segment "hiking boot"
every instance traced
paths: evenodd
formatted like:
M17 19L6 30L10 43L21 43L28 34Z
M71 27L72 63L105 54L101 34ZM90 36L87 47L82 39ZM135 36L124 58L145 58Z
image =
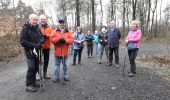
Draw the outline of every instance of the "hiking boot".
M51 81L54 83L56 83L60 81L59 79L52 79Z
M75 66L75 63L74 63L72 64L71 65L71 66Z
M64 78L64 81L69 81L69 79L68 78Z
M134 75L134 73L130 72L128 76L131 77L135 76Z
M36 90L34 86L27 86L26 89L27 92L37 92L37 88Z
M112 63L109 62L107 65L108 66L112 66Z
M40 76L38 75L37 74L36 81L40 81Z
M32 85L34 88L40 88L40 84L36 83Z
M119 66L117 63L115 67L118 68Z
M43 78L46 79L50 79L52 78L46 75L48 74L44 74Z
M109 60L109 63L107 63L107 66L112 66L113 65L111 60L110 62Z
M80 62L77 64L82 65L82 63Z
M99 61L98 64L101 64L101 61Z

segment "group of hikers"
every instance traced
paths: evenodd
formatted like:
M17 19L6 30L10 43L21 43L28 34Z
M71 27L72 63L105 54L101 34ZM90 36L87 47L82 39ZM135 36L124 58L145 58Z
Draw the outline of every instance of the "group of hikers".
M75 32L73 32L69 31L65 24L65 19L62 18L58 19L58 26L57 28L53 30L51 26L47 24L47 18L44 14L39 16L35 14L31 14L29 17L29 21L24 24L21 30L20 35L20 43L24 48L28 69L27 68L26 81L26 91L31 92L36 92L39 85L37 82L37 80L36 76L39 72L39 67L38 67L40 62L39 59L40 56L38 52L42 51L43 57L43 78L46 79L52 79L50 80L54 83L61 81L60 68L61 63L63 68L64 78L63 76L64 81L69 81L68 74L68 63L69 47L71 46L73 50L73 58L71 66L77 65L76 64L76 60L78 55L78 64L82 65L81 57L84 46L87 45L87 57L89 58L93 57L93 47L95 44L96 53L99 58L97 62L99 64L103 63L102 62L103 53L105 50L107 61L107 65L110 66L115 66L117 69L119 66L119 47L121 36L120 30L116 26L116 22L113 20L110 22L108 27L106 26L102 26L100 30L93 33L92 34L89 30L86 35L85 33L84 35L82 28L79 26L77 27ZM141 30L139 28L139 21L137 20L133 20L131 24L131 29L128 34L126 39L125 42L126 45L130 63L130 68L129 77L133 77L136 73L136 65L135 61L138 51L140 47L140 41L142 34ZM49 57L51 44L55 45L54 46L54 50L55 66L54 78L49 77L47 74L48 65L49 61ZM114 51L115 63L116 64L113 64L113 53Z

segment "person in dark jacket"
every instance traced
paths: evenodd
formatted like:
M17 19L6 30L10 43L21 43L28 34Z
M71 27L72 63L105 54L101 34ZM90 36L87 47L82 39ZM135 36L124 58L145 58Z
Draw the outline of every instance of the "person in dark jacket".
M109 63L106 65L111 66L112 66L113 55L113 51L115 55L115 61L116 67L119 67L119 44L121 36L120 31L117 27L116 29L116 24L114 20L113 19L110 23L110 29L108 31L108 40L109 54Z
M26 76L26 91L31 92L35 92L37 91L35 87L39 86L36 82L36 73L38 72L39 62L38 55L39 57L38 52L42 48L42 44L44 41L44 36L43 38L42 34L39 29L39 25L37 24L38 16L35 14L31 14L29 17L29 22L28 22L25 24L24 24L20 33L20 43L24 48L25 53L27 61L28 68Z
M87 52L88 58L90 58L90 54L92 58L93 52L93 42L94 38L92 34L91 34L89 30L86 36L87 48Z
M98 63L101 64L101 62L104 50L105 50L106 55L107 59L107 62L109 57L108 52L108 38L107 27L106 26L102 26L101 31L99 34L99 36L98 40L100 44L100 52L99 59Z

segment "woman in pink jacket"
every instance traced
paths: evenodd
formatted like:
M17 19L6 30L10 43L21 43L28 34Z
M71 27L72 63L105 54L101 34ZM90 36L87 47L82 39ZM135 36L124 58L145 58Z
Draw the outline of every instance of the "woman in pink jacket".
M140 29L139 28L139 21L135 20L133 20L131 25L131 29L128 34L125 43L126 41L126 44L128 51L129 58L131 67L130 68L129 77L133 77L134 75L135 73L136 75L136 65L135 60L137 56L138 51L140 47L140 42L142 35L142 33Z

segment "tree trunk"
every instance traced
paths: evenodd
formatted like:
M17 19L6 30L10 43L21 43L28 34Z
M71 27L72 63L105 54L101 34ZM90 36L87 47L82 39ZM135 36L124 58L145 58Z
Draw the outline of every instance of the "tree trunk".
M132 20L135 20L136 18L136 9L138 1L139 0L132 0L132 9L133 11L132 16Z
M17 28L16 15L16 11L15 4L14 0L13 0L13 4L14 14L13 13L14 20L14 25L16 37L16 39L19 40L19 37ZM17 41L18 51L20 54L21 50L19 41Z
M155 13L157 6L157 1L159 0L155 0L155 5L153 10L152 11L152 17L151 30L151 38L155 35L154 30L153 32L154 28L154 23Z
M102 26L103 18L103 9L102 4L102 0L100 0L101 12L101 21L100 26Z
M95 0L91 0L92 8L92 33L96 32L95 31L95 27L96 29L95 24L95 13L94 8L95 4Z
M79 0L76 0L76 11L77 23L77 24L75 25L80 26L80 20L79 7Z
M125 4L125 0L123 0L123 17L122 22L123 20L122 24L123 28L122 34L123 32L123 36L122 37L126 36L125 35L125 17L126 11Z
M148 0L148 11L147 22L146 26L147 30L146 36L147 34L147 39L150 39L150 35L149 31L150 27L149 22L150 24L150 17L151 5L151 0Z

